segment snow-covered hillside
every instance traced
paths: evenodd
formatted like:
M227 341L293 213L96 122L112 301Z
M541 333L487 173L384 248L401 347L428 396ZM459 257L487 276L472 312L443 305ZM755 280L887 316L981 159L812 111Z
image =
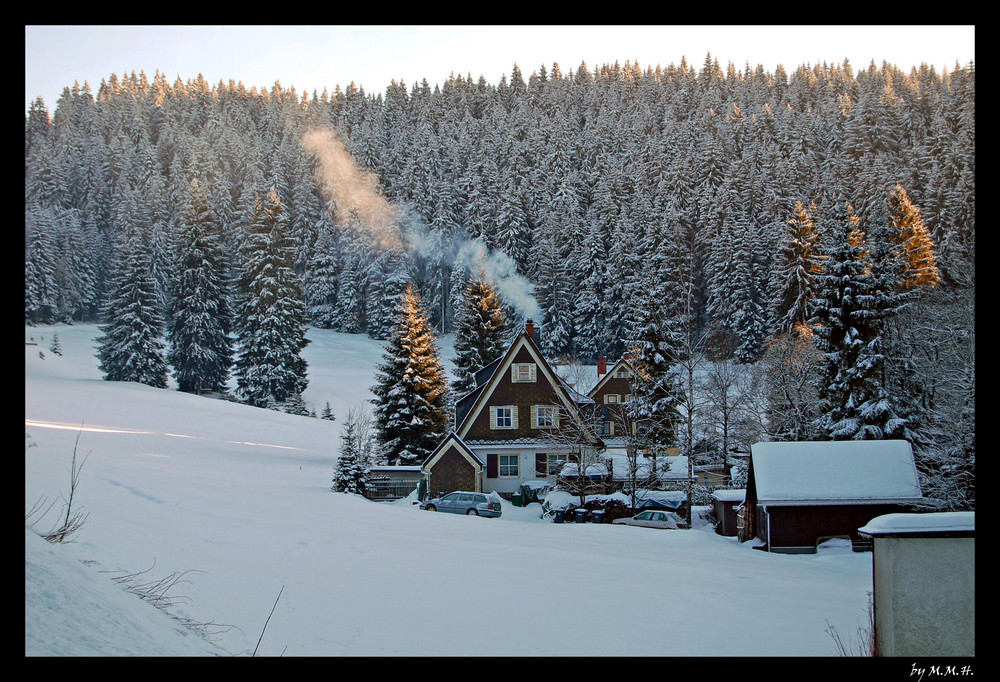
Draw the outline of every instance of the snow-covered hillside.
M364 337L310 329L308 404L319 413L328 401L339 421L287 415L167 390L102 381L94 356L96 325L26 327L25 368L25 510L41 500L54 504L46 517L26 522L25 563L25 655L73 655L251 655L277 656L374 655L591 656L835 656L838 652L829 627L847 639L865 624L872 581L871 556L834 548L809 556L770 555L715 534L708 527L686 532L588 524L551 524L540 519L537 506L519 509L506 504L501 519L470 518L423 512L407 502L381 505L329 490L343 414L366 399L382 346ZM36 534L53 526L68 489L75 439L80 473L74 505L89 516L72 544L52 545ZM135 573L140 584L171 580L172 618L124 589L112 578ZM211 642L181 626L181 619L204 624ZM53 333L58 333L62 356L49 351Z

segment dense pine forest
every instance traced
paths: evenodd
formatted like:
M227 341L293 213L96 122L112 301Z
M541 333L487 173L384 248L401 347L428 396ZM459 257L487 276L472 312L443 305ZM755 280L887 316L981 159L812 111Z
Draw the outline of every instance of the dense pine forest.
M188 332L196 315L210 326L215 358L233 357L232 338L251 324L274 324L294 356L304 324L388 340L402 295L412 286L438 334L455 332L464 290L483 262L493 267L511 319L534 318L548 358L620 357L654 293L689 344L709 359L768 368L772 388L766 433L771 438L908 437L920 450L927 470L936 472L940 496L956 507L974 507L974 432L975 72L972 63L941 73L925 66L907 73L889 64L780 67L722 66L708 55L699 68L682 60L679 65L540 66L527 77L516 65L498 84L452 74L441 86L392 84L381 94L353 87L309 94L275 84L269 89L143 74L111 75L94 91L86 84L67 87L52 111L38 98L25 117L26 322L107 321L129 307L121 292L131 286L150 313L142 323L175 341ZM831 278L866 278L853 295L868 323L854 358L864 397L846 385L844 334L834 334L846 305ZM264 390L237 361L241 397L254 405L300 393L301 377ZM845 414L810 406L834 400L881 414L878 430L844 432ZM265 297L277 300L284 324L254 306ZM169 370L166 362L147 370L157 386ZM225 373L196 388L210 390L224 383ZM816 375L796 385L802 365ZM269 267L286 274L264 282ZM210 288L212 300L192 300ZM810 398L804 384L822 386Z

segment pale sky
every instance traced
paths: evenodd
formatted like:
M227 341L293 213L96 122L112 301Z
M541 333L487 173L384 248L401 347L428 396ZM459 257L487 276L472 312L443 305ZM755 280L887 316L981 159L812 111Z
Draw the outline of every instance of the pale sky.
M605 64L637 62L641 68L678 64L682 57L699 69L709 53L725 68L730 61L740 70L748 63L773 73L778 63L791 73L799 64L842 63L846 58L856 70L887 61L906 71L925 62L940 71L975 60L975 27L971 25L561 25L389 25L171 26L25 25L25 109L39 94L52 114L63 88L87 81L96 96L100 83L111 75L143 71L151 79L158 69L172 85L178 76L185 82L201 73L209 83L240 81L247 87L270 88L276 81L300 93L345 88L352 81L370 94L383 92L393 79L409 87L425 78L432 87L443 82L452 73L497 84L517 64L526 79L543 64L548 70L556 62L565 73L585 62L590 69Z

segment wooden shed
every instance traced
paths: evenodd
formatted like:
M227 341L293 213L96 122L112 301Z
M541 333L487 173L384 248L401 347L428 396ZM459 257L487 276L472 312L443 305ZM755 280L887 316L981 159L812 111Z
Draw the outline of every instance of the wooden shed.
M712 492L713 510L716 521L716 533L727 536L737 536L737 508L744 503L746 495L746 489L720 489Z
M918 503L923 501L911 448L908 442L900 440L880 441L842 441L759 443L752 446L746 496L745 537L760 539L767 551L790 553L813 553L820 542L837 537L850 538L856 550L870 549L870 541L860 536L857 530L873 518L885 514L913 511Z

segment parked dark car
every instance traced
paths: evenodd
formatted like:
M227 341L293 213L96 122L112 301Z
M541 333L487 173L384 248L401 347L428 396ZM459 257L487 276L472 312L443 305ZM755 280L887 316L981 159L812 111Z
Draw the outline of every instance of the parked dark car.
M664 529L669 529L686 528L686 521L677 514L673 512L660 510L646 510L628 518L619 518L614 520L612 524L646 527Z
M456 491L437 498L428 499L420 504L420 510L436 511L460 514L475 515L494 518L502 516L501 501L497 497L478 492Z

